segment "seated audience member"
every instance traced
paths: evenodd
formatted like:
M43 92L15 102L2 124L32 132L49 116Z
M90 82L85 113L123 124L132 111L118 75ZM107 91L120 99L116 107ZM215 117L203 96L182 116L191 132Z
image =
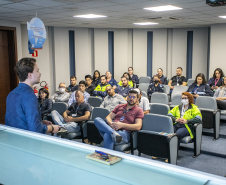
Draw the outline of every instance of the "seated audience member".
M190 93L186 92L183 92L182 95L181 105L176 106L171 110L169 111L168 116L170 116L171 117L174 124L174 130L176 134L177 132L179 142L184 137L190 135L192 139L193 138L194 130L190 127L196 123L200 123L202 120L202 116L197 106L195 104L194 106L194 101L193 97Z
M142 96L142 91L140 89L136 88L137 89L133 89L137 91L139 96L138 103L139 107L142 108L142 109L144 113L145 114L149 113L150 108L149 103L149 102L148 98Z
M73 92L77 90L78 90L78 85L76 85L77 79L75 76L71 76L70 78L71 86L70 84L66 90L69 92Z
M213 96L213 93L210 88L209 85L206 84L206 80L204 75L203 73L199 73L196 77L195 82L189 86L188 90L186 91L192 94L194 98L194 101L197 97L202 96Z
M90 116L91 108L89 104L84 101L84 94L82 91L78 90L76 91L75 92L76 102L72 103L70 107L63 113L63 118L57 111L53 110L51 113L52 118L54 122L56 125L60 125L62 128L58 131L58 135L64 135L70 133L76 133L80 131L80 127L83 122L89 120Z
M125 77L127 77L129 86L134 87L133 81L132 80L129 74L129 73L126 72L122 75ZM122 81L121 81L117 84L120 86L122 86Z
M39 91L39 95L38 102L39 100L40 111L42 119L43 119L45 115L51 113L52 109L52 105L53 103L51 99L49 99L49 93L47 89L45 88L41 88Z
M83 80L79 82L79 90L83 92L84 94L84 100L87 104L88 101L89 96L90 98L90 94L85 91L86 87L86 82ZM68 105L69 107L72 103L76 102L75 93L76 92L73 92L70 97L69 102L68 100Z
M147 91L149 97L155 92L163 92L164 91L164 87L163 86L160 82L160 80L158 76L159 75L154 75L153 78L153 83L150 84Z
M96 87L92 82L93 82L93 79L91 75L87 75L85 76L86 86L87 84L86 88L86 92L90 94L91 96L93 92Z
M132 87L128 85L129 81L128 78L124 76L121 77L122 86L118 86L115 90L115 93L119 94L123 96L125 99L127 96L129 91L132 90Z
M115 90L117 86L117 83L115 79L112 79L112 75L110 71L107 71L106 74L107 79L107 83L111 85Z
M106 89L108 96L105 97L104 100L100 106L101 107L109 110L110 112L113 111L116 106L120 104L125 104L126 102L124 98L120 94L116 94L113 87L109 86L107 87L106 88Z
M218 68L216 69L215 70L212 78L209 79L208 83L211 89L212 90L214 91L218 89L218 87L220 87L222 85L224 74L222 70L223 69Z
M66 93L66 84L62 82L59 84L59 91L54 94L53 94L52 98L53 102L65 102L67 103L70 97L70 95L67 91Z
M224 77L223 84L223 85L216 90L214 94L214 97L217 101L218 108L222 110L226 110L226 77Z
M111 85L107 83L107 77L104 75L102 75L101 78L101 83L95 88L93 92L93 96L98 96L103 98L107 96L106 87Z
M169 84L167 82L167 76L166 78L163 74L163 69L162 68L158 68L157 73L158 76L161 82L161 84L165 85ZM154 75L151 80L151 83L154 83L154 76L157 76L155 75Z
M100 72L97 70L95 70L93 76L93 82L92 83L96 86L97 86L101 83L101 79Z
M131 90L129 93L127 100L127 104L121 104L116 107L106 118L106 121L100 118L95 118L94 123L98 130L102 136L104 141L104 147L109 149L113 149L115 143L116 144L121 144L128 143L130 140L130 132L133 131L137 131L141 129L142 125L142 120L144 116L144 114L141 108L137 105L138 99L138 95L137 91Z
M139 84L139 79L137 75L133 74L133 67L129 67L128 70L129 75L134 83Z
M171 92L169 93L171 93L175 85L176 86L186 86L187 82L187 81L186 77L182 76L183 70L181 67L178 67L176 70L176 76L173 76L169 82L168 85L170 86Z

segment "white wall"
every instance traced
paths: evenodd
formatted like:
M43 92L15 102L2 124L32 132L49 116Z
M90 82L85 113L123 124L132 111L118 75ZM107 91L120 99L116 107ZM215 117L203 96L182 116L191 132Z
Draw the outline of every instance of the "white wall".
M226 24L218 24L220 25L215 25L211 26L211 40L210 45L211 43L210 50L210 68L209 73L210 77L212 77L213 73L216 68L221 68L224 72L226 76L226 64L225 66L226 60Z
M147 31L153 31L153 69L152 73L155 74L158 67L163 68L165 76L166 74L169 79L174 75L177 67L180 66L184 69L184 75L186 75L187 40L187 31L192 30L193 32L193 67L192 78L195 78L196 74L200 72L204 73L206 76L207 66L207 55L208 33L208 28L176 29L166 30L168 29L136 29L132 30L126 29L94 29L94 34L92 38L91 30L87 28L64 28L54 27L54 47L47 37L47 39L42 50L39 51L38 61L40 64L40 70L42 73L42 80L46 80L52 87L53 83L57 87L60 82L63 81L69 85L70 76L69 53L69 41L68 30L75 30L75 61L76 75L79 81L83 79L86 74L93 74L92 68L100 70L101 74L104 74L108 69L108 31L114 31L114 50L115 78L118 82L122 74L126 71L128 67L133 65L135 73L139 76L143 76L147 75ZM224 67L224 49L226 49L226 25L215 25L211 27L211 30L210 74L212 75L213 70L217 67L222 67L226 72L226 67ZM22 56L29 56L27 46L27 34L26 25L22 25L21 36L22 40L21 44L22 52ZM51 48L53 48L54 55L55 71L54 70L50 59L52 54ZM53 72L57 73L54 80L51 76ZM94 40L94 44L92 47L92 39ZM219 55L219 47L221 52ZM91 54L93 50L94 55Z
M94 29L94 67L95 71L96 69L100 71L101 75L104 74L105 74L106 70L107 72L109 68L108 59L108 30L106 29ZM92 76L93 74L93 70L91 74Z
M88 28L76 28L75 31L75 62L76 76L79 81L82 80L84 80L85 75L94 73L91 70L91 63L92 59L91 52L91 36L90 32Z
M53 81L51 77L52 66L50 63L49 39L47 33L47 38L44 44L42 49L38 50L38 57L34 57L37 61L38 66L41 73L41 81L46 81L49 86L50 94L51 94L56 90L54 89L53 88ZM31 56L33 55L29 54L28 45L28 37L27 26L25 25L21 25L21 35L22 43L21 41L22 53L22 57L33 57ZM48 34L48 27L46 27L46 30ZM35 86L39 87L39 83Z
M153 75L157 74L157 70L158 68L162 68L164 72L163 74L166 75L165 70L166 72L167 60L167 29L158 29L153 31L153 58L152 71L152 75Z
M70 85L70 73L69 54L69 29L67 28L63 28L55 27L54 30L54 43L55 61L55 81L56 89L58 89L59 83L64 82L65 82L67 86Z
M169 79L176 74L176 68L178 67L182 67L183 69L183 76L186 76L186 66L187 48L187 30L185 29L173 29L172 52L172 76L168 76Z
M123 73L128 71L128 67L131 66L132 63L131 58L130 56L132 55L131 51L131 47L128 44L132 42L128 39L132 39L133 38L129 37L129 33L128 29L118 29L114 30L114 79L115 77L116 81L120 81L122 79L120 79Z
M208 28L198 28L193 30L193 51L192 68L192 78L195 79L195 78L198 73L203 73L206 77L207 73L207 60L208 42Z
M142 76L146 76L147 74L147 30L146 30L137 29L133 30L133 62L134 74L138 75L138 77Z

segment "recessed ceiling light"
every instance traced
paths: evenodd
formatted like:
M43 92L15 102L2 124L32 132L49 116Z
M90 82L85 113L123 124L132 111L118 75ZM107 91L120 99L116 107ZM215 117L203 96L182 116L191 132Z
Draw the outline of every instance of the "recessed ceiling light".
M219 16L219 18L221 18L226 19L226 16Z
M168 5L164 6L152 7L143 8L147 10L159 12L164 11L178 10L182 9L182 8L170 5Z
M132 24L139 25L155 25L160 23L147 22L142 22L140 23L134 23Z
M103 18L108 16L101 15L91 14L88 14L84 15L76 15L72 17L81 18Z

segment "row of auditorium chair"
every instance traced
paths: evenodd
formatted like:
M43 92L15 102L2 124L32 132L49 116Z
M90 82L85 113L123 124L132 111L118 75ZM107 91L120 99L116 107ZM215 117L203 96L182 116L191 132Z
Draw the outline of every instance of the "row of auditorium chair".
M138 155L144 154L157 157L166 158L169 160L169 163L176 164L177 162L178 140L174 132L173 127L173 123L170 117L166 116L169 110L170 109L168 105L156 103L150 103L150 113L145 115L143 121L142 128L140 131L131 133L131 142L126 144L120 144L114 146L114 150L121 151L126 151L130 150L132 155L134 154L134 150L138 149ZM81 127L81 132L77 133L70 133L64 137L68 139L81 139L84 143L84 139L88 139L89 142L97 144L101 146L103 145L103 140L101 136L96 128L94 124L94 118L99 117L105 119L110 112L106 109L98 107L94 107L91 116L90 120L84 123ZM203 124L195 124L194 126L195 134L193 139L189 136L182 139L182 143L190 143L194 142L194 157L198 156L201 152L202 125ZM57 111L62 115L67 108L67 104L62 102L58 102L53 104L53 110Z
M139 84L143 84L147 83L150 84L150 82L151 78L148 76L141 76L139 79ZM192 79L188 79L187 84L187 86L189 86L196 80Z

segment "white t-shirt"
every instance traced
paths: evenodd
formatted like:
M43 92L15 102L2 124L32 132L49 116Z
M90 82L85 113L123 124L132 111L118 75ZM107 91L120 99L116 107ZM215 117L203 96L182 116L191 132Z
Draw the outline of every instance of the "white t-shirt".
M144 109L142 110L145 111L150 110L149 102L148 98L144 97L141 97L140 103L139 104L140 108Z

